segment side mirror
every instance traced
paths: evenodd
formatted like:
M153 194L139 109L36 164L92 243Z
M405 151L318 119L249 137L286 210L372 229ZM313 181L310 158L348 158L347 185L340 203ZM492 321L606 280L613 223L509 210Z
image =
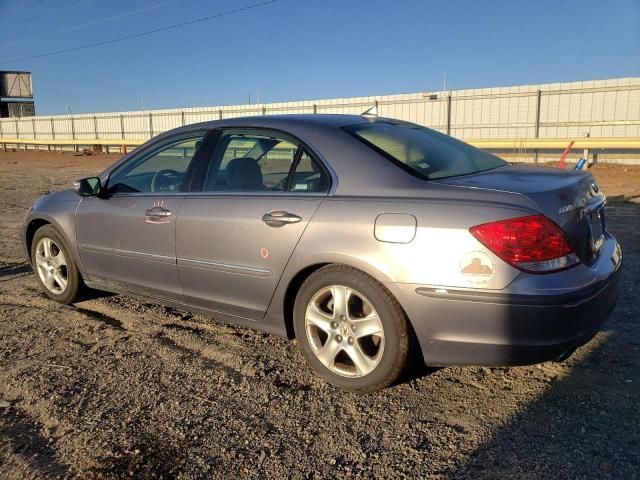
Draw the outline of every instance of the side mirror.
M77 194L84 197L89 196L96 196L100 195L102 188L100 180L98 177L87 177L74 182L74 189Z

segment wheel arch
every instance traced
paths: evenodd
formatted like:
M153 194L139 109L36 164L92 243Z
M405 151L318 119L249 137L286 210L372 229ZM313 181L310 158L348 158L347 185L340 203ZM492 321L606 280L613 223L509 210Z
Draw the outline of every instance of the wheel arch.
M384 286L389 280L387 276L373 266L368 264L362 265L363 262L353 261L349 258L320 259L303 267L297 269L297 272L290 277L282 294L282 300L280 303L284 320L286 335L288 339L294 339L295 335L293 327L293 311L296 298L301 286L308 277L319 269L328 265L343 265L357 270L369 276ZM401 305L401 300L396 298Z
M84 271L75 242L75 233L73 224L70 225L71 233L64 228L66 218L61 218L62 224L53 216L43 213L35 213L27 219L23 232L23 243L27 258L31 264L31 249L34 236L38 229L46 225L50 225L55 228L64 241L78 268L82 277L84 278ZM73 235L70 239L70 234Z
M301 286L308 277L316 271L325 266L331 264L331 262L325 262L323 263L315 263L299 270L289 281L283 297L283 311L286 335L290 339L294 339L295 335L293 325L293 311L296 298Z
M42 218L35 218L30 220L26 227L25 232L25 244L29 259L30 259L33 239L37 230L46 225L53 225L49 220Z

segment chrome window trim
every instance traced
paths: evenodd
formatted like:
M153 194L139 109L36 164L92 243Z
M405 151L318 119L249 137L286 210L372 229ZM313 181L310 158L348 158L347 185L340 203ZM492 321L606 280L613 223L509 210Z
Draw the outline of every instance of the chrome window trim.
M108 198L129 197L165 197L169 196L173 197L184 196L186 192L131 192L129 193L121 192L119 193L110 194Z
M219 192L186 192L182 194L187 198L199 197L201 198L224 197L274 197L275 199L284 197L305 198L315 198L322 199L327 197L329 193L323 192L324 193L300 192L285 192L267 191L245 192L229 191L227 192L221 191Z
M107 190L113 174L126 165L135 160L140 156L148 156L153 154L157 151L164 145L168 145L181 138L189 138L197 134L202 134L203 141L213 129L199 127L192 130L177 132L173 134L161 133L151 139L145 144L138 147L129 154L125 156L98 176ZM160 192L130 192L140 194L159 193ZM192 163L198 150L195 151L191 161ZM117 194L110 194L110 196L118 196L122 193ZM169 193L185 193L181 191L177 192L166 192Z
M298 140L303 147L309 152L316 161L320 162L330 177L331 185L328 191L320 193L314 192L310 193L298 192L277 192L277 196L285 194L294 194L298 196L316 195L321 197L334 196L339 183L338 177L330 162L314 147L305 138L277 128L257 127L248 125L246 126L217 126L213 128L200 126L197 128L186 130L182 130L178 133L170 135L166 133L162 133L152 139L145 145L138 147L99 175L102 183L108 186L108 182L113 172L139 155L143 155L151 149L155 148L158 144L177 136L190 135L204 131L205 136L216 130L239 129L264 130L268 130L285 134ZM166 195L179 195L177 194L189 195L206 192L197 192L182 191L178 192L137 192L112 194L111 196L136 196L161 194ZM218 192L219 194L246 195L253 195L260 192ZM265 192L265 194L271 194L276 192Z
M271 127L255 126L237 126L220 126L208 131L219 130L222 135L232 130L237 131L243 131L259 135L269 136L268 132L277 133L296 141L298 145L308 152L314 161L318 162L330 177L330 188L325 192L313 192L309 193L299 192L279 192L275 191L265 192L267 194L273 194L280 195L285 194L306 195L316 195L324 197L334 195L338 184L338 177L330 163L307 141L303 138L297 135L281 129ZM228 193L244 195L253 195L260 192L224 192L182 192L187 194L198 193L205 193L209 194L224 193Z

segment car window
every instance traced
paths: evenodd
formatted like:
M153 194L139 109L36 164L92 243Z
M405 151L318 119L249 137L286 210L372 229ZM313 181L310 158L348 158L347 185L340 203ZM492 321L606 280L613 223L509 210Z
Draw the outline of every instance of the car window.
M308 155L306 151L303 151L292 177L290 184L289 191L296 192L306 192L323 193L328 191L329 187L329 179L327 175L312 157Z
M474 173L507 165L505 161L497 157L451 137L430 129L406 122L392 122L380 121L371 123L359 124L345 127L344 130L396 163L403 168L420 177L428 179L435 179Z
M299 146L284 139L271 136L251 135L238 135L230 134L222 136L208 170L204 184L203 191L231 191L246 192L269 191L285 191L288 177Z
M161 192L179 192L185 174L205 133L201 133L196 136L182 137L163 146L151 153L142 152L118 168L111 176L108 183L108 189L110 193L138 193Z

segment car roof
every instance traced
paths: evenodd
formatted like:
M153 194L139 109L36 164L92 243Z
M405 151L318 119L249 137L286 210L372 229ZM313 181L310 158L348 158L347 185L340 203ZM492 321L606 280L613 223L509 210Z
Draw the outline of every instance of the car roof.
M368 117L357 115L331 114L280 114L278 115L260 115L229 118L198 123L189 125L185 127L189 129L198 128L243 127L281 128L285 130L294 129L303 125L307 128L311 126L318 127L331 127L338 128L356 124L377 122L384 121L391 121L390 119L381 117Z

